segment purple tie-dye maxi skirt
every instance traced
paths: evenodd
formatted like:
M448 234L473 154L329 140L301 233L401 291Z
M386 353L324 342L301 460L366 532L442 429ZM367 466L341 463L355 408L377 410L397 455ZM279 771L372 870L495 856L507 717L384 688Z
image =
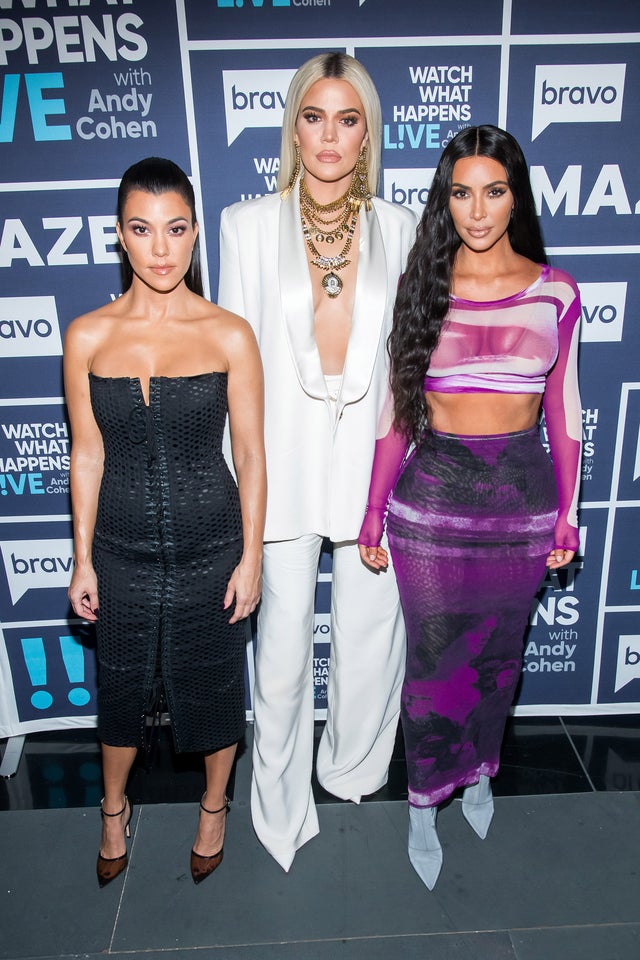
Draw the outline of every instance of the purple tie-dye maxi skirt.
M402 696L402 719L409 780L409 804L432 807L446 799L457 787L477 782L480 775L496 775L505 724L521 670L523 639L531 604L545 570L545 559L553 545L553 533L557 510L557 490L553 468L536 427L522 432L488 436L460 436L431 432L409 458L396 485L389 507L388 534L408 635L407 667Z

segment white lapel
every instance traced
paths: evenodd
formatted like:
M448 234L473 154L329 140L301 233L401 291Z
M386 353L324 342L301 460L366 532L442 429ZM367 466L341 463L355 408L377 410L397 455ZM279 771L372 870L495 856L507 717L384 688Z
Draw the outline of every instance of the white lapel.
M384 318L387 294L388 274L382 235L375 207L367 213L363 204L360 215L360 237L356 289L351 329L345 363L339 407L358 401L366 392L370 383L379 344L380 333Z
M295 189L288 199L280 202L278 268L283 321L287 340L298 378L305 392L316 398L326 398L327 391L314 334L314 316L312 288L300 221L299 198L299 187L297 183Z

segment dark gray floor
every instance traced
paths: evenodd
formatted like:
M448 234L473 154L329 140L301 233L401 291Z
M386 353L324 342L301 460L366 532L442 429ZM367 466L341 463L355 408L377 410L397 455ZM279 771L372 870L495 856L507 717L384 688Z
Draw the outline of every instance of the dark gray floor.
M444 850L444 867L435 890L430 894L414 873L406 856L407 805L401 801L319 805L321 834L300 850L289 874L285 874L258 844L251 827L248 803L249 760L247 754L238 765L233 808L229 818L224 864L206 883L194 887L188 872L188 855L198 811L192 803L146 804L134 810L130 865L125 875L100 891L94 874L100 820L96 807L0 811L0 958L102 958L106 956L151 960L396 960L636 960L640 957L640 791L611 791L496 797L496 815L487 840L481 842L464 822L457 799L439 813L439 830Z

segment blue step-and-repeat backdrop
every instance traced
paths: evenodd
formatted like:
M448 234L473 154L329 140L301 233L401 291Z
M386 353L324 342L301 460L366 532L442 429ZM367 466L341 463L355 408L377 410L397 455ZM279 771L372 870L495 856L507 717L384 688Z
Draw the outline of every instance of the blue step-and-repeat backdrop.
M551 261L576 276L583 298L581 369L584 435L581 553L567 570L545 583L532 607L516 712L529 715L637 712L640 701L640 174L640 5L621 0L586 4L578 0L456 0L222 0L0 0L0 736L95 722L95 663L91 630L71 617L66 594L72 559L69 489L69 438L61 380L61 338L70 319L119 295L119 274L115 230L115 190L126 166L147 155L170 156L190 174L196 188L210 293L216 299L219 211L229 203L275 190L283 102L293 70L318 51L340 48L361 59L380 89L384 123L382 191L386 199L421 211L441 148L465 125L489 122L508 128L524 147ZM324 556L317 590L315 703L322 717L330 649L330 556Z

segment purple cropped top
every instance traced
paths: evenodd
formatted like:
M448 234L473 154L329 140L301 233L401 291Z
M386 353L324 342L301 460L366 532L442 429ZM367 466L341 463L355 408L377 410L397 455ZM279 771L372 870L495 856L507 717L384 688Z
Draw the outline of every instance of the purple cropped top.
M501 300L482 302L471 301L451 296L451 306L437 346L432 355L424 386L425 392L456 393L485 391L513 393L544 393L547 375L558 355L558 325L566 320L570 322L575 311L571 309L577 294L575 285L568 275L544 265L538 278L526 289Z

